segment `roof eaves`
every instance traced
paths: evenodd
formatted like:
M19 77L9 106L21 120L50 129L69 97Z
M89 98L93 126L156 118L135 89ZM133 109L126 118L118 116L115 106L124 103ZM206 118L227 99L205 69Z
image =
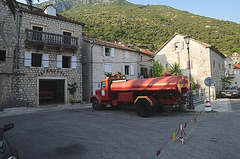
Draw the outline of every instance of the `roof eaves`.
M134 50L134 49L123 46L121 46L117 44L109 42L96 39L85 37L83 37L83 40L90 42L93 42L91 43L104 46L111 47L112 47L125 50L130 51L131 51L145 55L149 56L151 57L152 55L136 50Z
M61 15L57 14L57 16L54 16L43 13L43 9L37 8L38 7L33 7L33 11L31 11L28 9L21 7L20 10L21 11L31 14L37 15L50 18L64 21L77 24L85 26L83 25L87 25L85 23L72 20L68 18ZM24 5L26 5L21 3L18 2L19 4Z
M167 45L177 34L178 36L178 33L176 33L168 39L162 46L162 47L155 52L152 56L153 57Z

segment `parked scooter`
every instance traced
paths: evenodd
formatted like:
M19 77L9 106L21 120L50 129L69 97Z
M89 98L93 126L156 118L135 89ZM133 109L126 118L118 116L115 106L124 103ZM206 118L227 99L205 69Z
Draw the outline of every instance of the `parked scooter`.
M19 155L15 148L11 146L4 135L5 132L13 128L14 126L14 125L12 122L11 124L7 124L2 128L0 128L0 159L19 159Z

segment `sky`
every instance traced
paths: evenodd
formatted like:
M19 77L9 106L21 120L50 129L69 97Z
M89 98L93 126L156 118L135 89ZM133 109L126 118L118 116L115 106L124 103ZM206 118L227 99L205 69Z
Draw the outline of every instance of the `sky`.
M135 4L140 4L145 5L149 4L150 5L164 5L172 7L180 10L187 11L191 13L203 16L217 19L221 20L232 21L237 23L240 24L240 8L239 10L240 4L240 0L126 0L128 1ZM25 3L25 0L16 0L23 3ZM47 0L39 0L40 2L41 3ZM34 3L37 3L37 0L34 0Z

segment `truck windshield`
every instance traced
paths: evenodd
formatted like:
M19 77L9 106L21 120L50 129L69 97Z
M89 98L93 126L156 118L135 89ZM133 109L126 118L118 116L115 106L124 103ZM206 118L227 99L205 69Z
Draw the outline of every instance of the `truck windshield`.
M105 82L102 82L102 88L105 88Z

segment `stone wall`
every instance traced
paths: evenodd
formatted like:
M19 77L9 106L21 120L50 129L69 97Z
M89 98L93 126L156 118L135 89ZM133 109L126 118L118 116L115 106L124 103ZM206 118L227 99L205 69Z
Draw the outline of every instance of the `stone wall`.
M224 58L220 56L220 55L213 51L208 47L205 46L208 44L204 44L196 40L192 39L191 38L189 45L189 50L191 66L191 74L194 79L194 81L199 83L200 84L202 88L206 88L204 81L206 77L213 77L215 82L215 86L217 86L216 91L219 91L220 81L219 81L224 74L224 68L221 67L224 66ZM166 69L166 66L171 67L170 65L174 64L175 62L180 64L180 68L185 76L189 77L188 61L188 57L187 46L184 41L184 36L177 34L162 48L157 53L154 58L156 60L160 62ZM218 66L218 62L220 62L221 68L222 69L213 69L212 66L213 58ZM180 47L176 48L176 43Z
M20 32L20 38L18 58L18 64L17 75L13 71L14 62L13 64L14 49L16 45L17 28L16 26L17 18L14 20L10 12L6 6L3 6L1 1L0 5L0 9L1 17L0 21L1 25L4 24L4 29L3 35L1 32L0 40L1 48L7 49L7 61L3 63L0 63L0 88L2 88L0 94L1 103L3 107L26 106L35 106L39 104L39 80L42 79L56 80L60 79L65 80L64 89L64 103L70 102L71 100L80 101L82 100L82 67L81 63L82 53L82 25L75 23L68 22L54 18L37 15L26 12L23 12L23 15L21 19ZM42 26L44 32L52 33L62 35L63 31L67 31L71 32L73 37L78 37L78 47L76 51L62 51L55 47L48 46L43 49L36 49L35 47L27 46L25 42L26 38L26 28L31 30L34 25L38 26ZM25 51L40 54L49 54L49 67L39 67L25 66L24 62L25 60ZM57 68L57 55L70 56L76 56L77 60L76 64L76 68ZM68 84L72 84L72 83L76 82L78 86L73 98L69 93L68 88Z
M112 46L105 46L109 48L114 48L114 57L108 56L103 56L103 45L98 44L94 44L93 49L92 47L93 57L93 94L95 94L95 90L99 89L98 83L102 82L100 81L106 77L105 68L105 63L109 63L112 65L112 69L111 74L116 74L114 73L119 72L123 73L123 66L126 65L133 67L134 67L134 73L129 74L131 75L126 75L126 78L130 80L131 79L138 79L140 74L141 67L147 68L149 74L152 67L152 57L149 56L136 51L132 51ZM86 70L91 69L90 47L90 42L84 40L83 49L83 70ZM85 99L87 102L90 98L91 92L90 93L91 79L91 71L83 71L83 76L84 90L84 94L86 94ZM129 54L129 58L125 58L125 52L126 50Z

